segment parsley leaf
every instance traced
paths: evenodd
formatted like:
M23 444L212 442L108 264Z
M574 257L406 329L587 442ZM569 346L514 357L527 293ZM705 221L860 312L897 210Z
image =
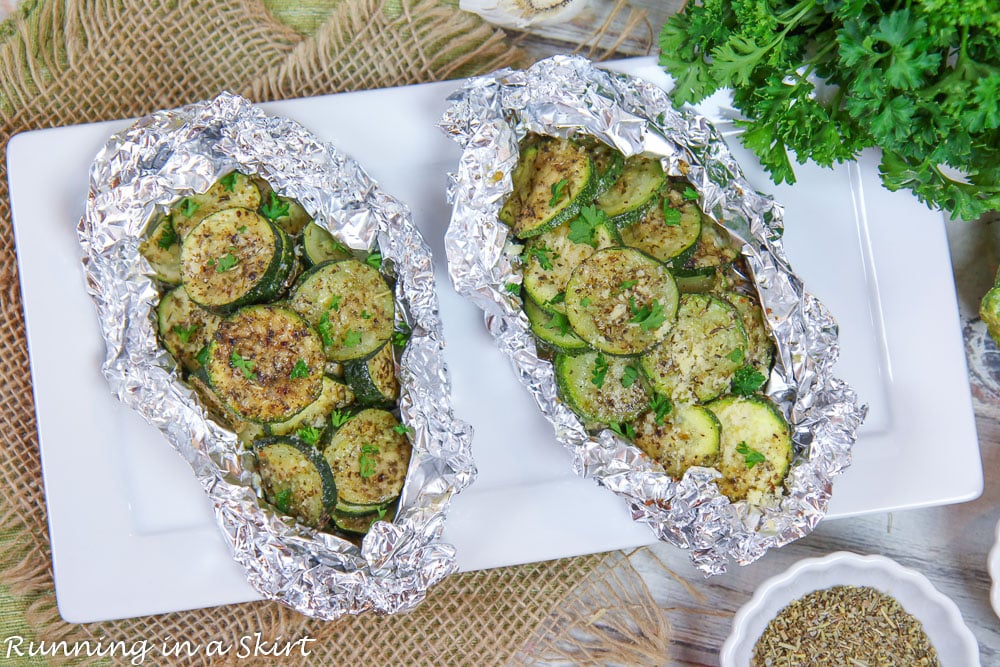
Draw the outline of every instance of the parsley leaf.
M399 423L393 426L393 431L401 435L411 434L411 436L414 432L414 428L409 426Z
M307 444L314 446L318 444L321 434L320 430L312 426L307 425L297 430L295 434L297 437Z
M288 216L290 206L289 202L284 201L280 198L272 191L269 196L269 200L261 205L259 210L262 215L272 221L278 220L279 218Z
M618 289L621 292L625 291L635 286L639 282L636 280L624 280L619 284Z
M333 295L331 298L327 307L327 311L331 309L335 311L339 311L342 299L341 295Z
M566 297L565 291L560 291L553 297L546 302L547 305L553 305L563 303L565 302L565 295Z
M630 364L625 366L622 378L621 383L624 388L629 388L640 378L639 370L633 365Z
M346 332L343 342L344 347L354 347L358 345L362 342L362 332L355 330L350 330Z
M549 202L549 207L554 207L564 196L564 190L568 184L568 180L564 178L559 181L551 185L551 190L552 196Z
M330 347L334 344L333 335L333 327L329 318L329 312L324 312L316 326L317 332L320 334L322 341L324 347Z
M172 223L172 221L169 217L162 223L163 229L157 242L157 244L160 249L166 250L178 243L179 237Z
M589 307L591 303L591 299L588 297L584 297L580 299L580 305L585 308Z
M374 316L365 309L360 313L361 318L366 320L370 319Z
M393 333L391 339L393 345L401 348L405 347L409 340L412 334L412 328L404 321L400 321Z
M747 364L736 370L731 383L731 388L733 393L744 395L751 395L760 389L766 381L766 377L751 365Z
M292 496L292 492L290 488L285 488L275 493L273 497L273 504L282 514L289 514L289 506Z
M570 222L570 231L568 235L569 240L575 243L582 244L586 244L596 248L597 244L595 234L598 227L606 223L608 219L606 213L592 204L581 209L579 215Z
M690 187L686 187L682 193L683 199L690 201L696 201L699 199L699 195L697 191Z
M595 360L591 375L591 382L598 388L602 388L605 382L608 369L608 364L606 359L603 354L599 353Z
M377 472L377 461L376 457L379 453L378 447L370 444L362 444L359 458L359 473L363 480L371 477Z
M664 198L663 203L663 212L665 225L670 226L676 226L680 225L682 215L680 211L670 206L668 198Z
M613 422L609 424L609 429L621 437L631 440L635 440L635 433L634 428L630 422Z
M221 178L219 181L225 191L232 192L234 189L239 173L234 171Z
M215 270L219 273L224 273L234 268L239 262L238 258L230 252L218 258L217 262L215 264Z
M570 325L568 318L565 314L556 312L551 314L550 319L546 327L547 329L554 330L558 330L562 335L566 335L569 331Z
M335 430L339 428L351 418L351 412L338 409L334 409L331 414L331 424Z
M655 298L650 304L641 306L636 305L635 297L630 297L629 304L633 317L628 320L631 323L638 323L643 331L652 331L658 329L666 321L666 315L661 304Z
M298 359L295 364L289 376L292 379L300 379L309 377L310 370L304 359Z
M240 370L246 380L258 380L257 374L253 372L256 363L253 360L245 359L235 350L231 353L230 362L231 366Z
M760 452L748 446L746 442L740 442L737 446L736 451L744 457L744 461L747 469L752 469L754 466L767 460L765 456Z
M671 412L673 407L672 403L668 397L655 392L649 403L649 407L654 413L655 423L662 425L667 415Z
M206 366L209 360L209 345L207 344L196 354L196 360L200 366Z
M728 354L724 356L728 359L734 363L740 363L744 360L745 354L743 348L736 348Z
M551 270L553 267L552 260L557 259L559 255L547 247L542 241L531 245L525 249L525 254L526 260L530 260L533 256L536 259L543 270Z
M368 254L365 259L365 263L371 267L377 270L381 269L383 260L382 254L378 251L375 251Z
M173 326L172 331L175 334L180 338L182 343L186 344L189 343L191 338L196 331L200 328L198 324L193 324L187 327L184 327L179 324Z
M504 289L509 293L516 296L520 294L521 288L521 284L514 282L509 282L505 284Z
M200 208L200 204L192 198L186 197L176 204L178 208L183 215L190 218Z

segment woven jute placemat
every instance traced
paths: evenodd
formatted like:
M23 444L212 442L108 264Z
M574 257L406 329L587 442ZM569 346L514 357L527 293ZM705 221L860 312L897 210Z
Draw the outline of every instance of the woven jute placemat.
M118 0L27 0L16 17L0 26L0 377L0 488L5 499L0 507L0 641L14 634L38 641L185 640L200 647L259 632L263 641L309 639L309 657L242 659L233 654L224 659L196 655L182 660L157 657L147 664L258 664L481 665L506 664L563 595L604 561L598 556L456 575L431 590L426 601L411 613L390 617L350 617L331 623L316 622L275 603L261 602L94 624L72 625L62 622L56 608L28 360L7 189L6 140L24 130L135 116L214 96L223 89L264 100L439 80L525 64L523 55L490 26L440 0L341 0L314 34L305 36L278 22L259 0ZM22 664L109 662L98 659L27 661ZM110 663L129 664L121 656Z

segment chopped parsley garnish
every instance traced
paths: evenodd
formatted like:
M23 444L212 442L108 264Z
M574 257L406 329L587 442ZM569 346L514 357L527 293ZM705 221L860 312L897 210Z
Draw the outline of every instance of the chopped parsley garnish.
M542 269L549 270L553 269L552 260L558 258L559 255L546 247L544 243L539 243L526 248L526 257L529 261L533 257L537 260Z
M343 345L346 347L354 347L358 345L362 342L362 332L355 330L348 330L343 340Z
M364 262L371 267L377 270L381 269L383 259L382 255L379 251L375 251L368 254Z
M184 344L189 343L191 338L196 331L200 328L198 324L193 324L187 327L178 324L173 326L172 332L178 336Z
M607 216L603 210L599 209L595 205L590 205L582 208L578 217L577 217L570 222L570 231L568 237L570 241L580 244L586 244L596 247L597 243L595 237L595 232L597 227L607 221Z
M219 273L224 273L234 268L239 262L238 258L231 253L228 253L218 258L215 264L215 270Z
M744 359L745 354L743 348L736 348L726 355L726 358L735 363L741 363Z
M638 280L625 280L620 283L618 288L620 292L625 291L633 287L637 284Z
M374 316L366 310L363 310L360 315L362 319L370 319Z
M239 369L242 373L245 379L250 379L257 380L257 375L253 371L255 364L254 360L245 359L235 350L231 353L230 362L233 367Z
M327 308L329 310L339 311L342 299L341 295L333 295L331 298Z
M178 242L179 238L171 220L168 218L162 223L163 227L163 230L157 242L157 244L160 249L167 250Z
M589 297L584 297L580 299L580 305L585 308L589 307L591 303L591 301Z
M406 346L412 334L412 330L408 324L404 321L400 321L393 333L391 339L393 345L401 348Z
M569 331L570 325L568 318L565 314L556 312L551 315L549 322L546 326L547 329L554 330L558 330L562 335L566 335Z
M547 301L547 305L552 305L566 302L565 301L565 295L566 297L565 291L560 291L553 297Z
M241 225L237 230L238 233L242 234L246 232L247 230L247 226L245 225Z
M666 396L655 392L649 404L649 408L653 411L656 423L662 425L666 417L672 410L672 401Z
M278 491L274 494L273 501L274 506L281 512L284 514L289 514L289 505L292 495L291 489L285 488Z
M295 435L304 442L315 447L318 443L321 434L320 430L312 426L307 426L297 429Z
M623 375L621 381L622 386L625 388L630 388L639 378L639 370L633 365L630 364L625 366Z
M225 191L232 192L234 189L238 175L238 172L234 171L221 178L219 181Z
M736 448L737 453L743 456L747 469L751 469L756 465L766 461L766 457L760 452L748 446L746 442L740 442Z
M732 392L737 394L746 395L751 395L760 389L766 381L766 377L751 365L747 364L736 370L731 383Z
M361 452L359 456L359 474L364 479L371 477L376 473L377 463L375 456L379 454L379 447L369 444L363 444L361 447Z
M379 506L376 511L380 520L384 518L387 513L387 508L383 506Z
M551 185L551 190L552 196L548 205L551 207L555 206L564 196L564 191L568 183L568 179L564 178L559 181Z
M272 190L269 196L269 201L260 206L260 213L265 217L272 221L289 215L289 202L281 200Z
M200 366L206 366L209 360L209 347L207 344L196 354L196 360Z
M591 381L596 387L601 388L603 387L608 369L608 364L604 355L599 353L595 361L591 376Z
M303 358L296 361L296 362L290 374L290 379L297 379L306 378L309 376L310 370Z
M507 282L504 287L507 292L511 294L516 296L520 294L521 286L519 283L513 282Z
M637 323L645 331L652 331L658 329L664 322L666 318L662 305L655 298L649 305L637 306L634 296L629 298L629 306L633 316L629 320L630 323Z
M200 207L199 203L191 198L185 197L177 205L181 213L185 216L190 218Z
M333 336L332 325L330 321L328 312L324 312L316 326L316 328L321 337L324 347L331 347L333 344Z
M622 437L631 440L635 440L635 433L634 428L630 422L623 422L619 423L613 422L609 424L610 430Z
M393 427L393 431L401 435L412 434L414 433L414 429L412 427L399 423Z
M351 416L351 412L336 409L331 412L331 424L335 429L340 427L349 420Z
M680 225L682 215L680 211L670 206L668 198L664 198L663 203L663 207L664 223L668 226L676 226Z
M682 194L683 198L689 201L694 201L698 200L699 196L697 191L690 187L686 187Z

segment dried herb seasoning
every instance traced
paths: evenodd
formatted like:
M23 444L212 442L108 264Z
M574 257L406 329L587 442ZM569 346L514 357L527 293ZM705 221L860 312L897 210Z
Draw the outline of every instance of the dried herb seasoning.
M912 667L927 667L940 665L936 652L918 620L904 610L896 599L871 587L837 586L810 593L784 607L767 626L754 648L751 667L786 667L802 665L863 667L870 665L906 665Z

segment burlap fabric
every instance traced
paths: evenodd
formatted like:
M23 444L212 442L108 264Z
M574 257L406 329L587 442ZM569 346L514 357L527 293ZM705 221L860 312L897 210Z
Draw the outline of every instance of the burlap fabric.
M278 22L260 1L29 0L16 17L0 26L0 376L0 494L0 640L13 635L46 641L187 639L196 644L232 640L258 630L266 640L312 637L310 658L210 661L198 656L182 664L230 664L505 665L566 592L603 560L595 557L457 575L433 589L416 612L389 618L361 617L329 623L315 622L274 603L255 603L88 625L63 624L56 610L31 387L8 198L5 147L10 136L19 131L133 116L209 97L226 88L260 100L407 84L472 74L521 63L524 57L487 24L439 0L341 0L314 34L307 37ZM47 664L42 660L16 664Z

